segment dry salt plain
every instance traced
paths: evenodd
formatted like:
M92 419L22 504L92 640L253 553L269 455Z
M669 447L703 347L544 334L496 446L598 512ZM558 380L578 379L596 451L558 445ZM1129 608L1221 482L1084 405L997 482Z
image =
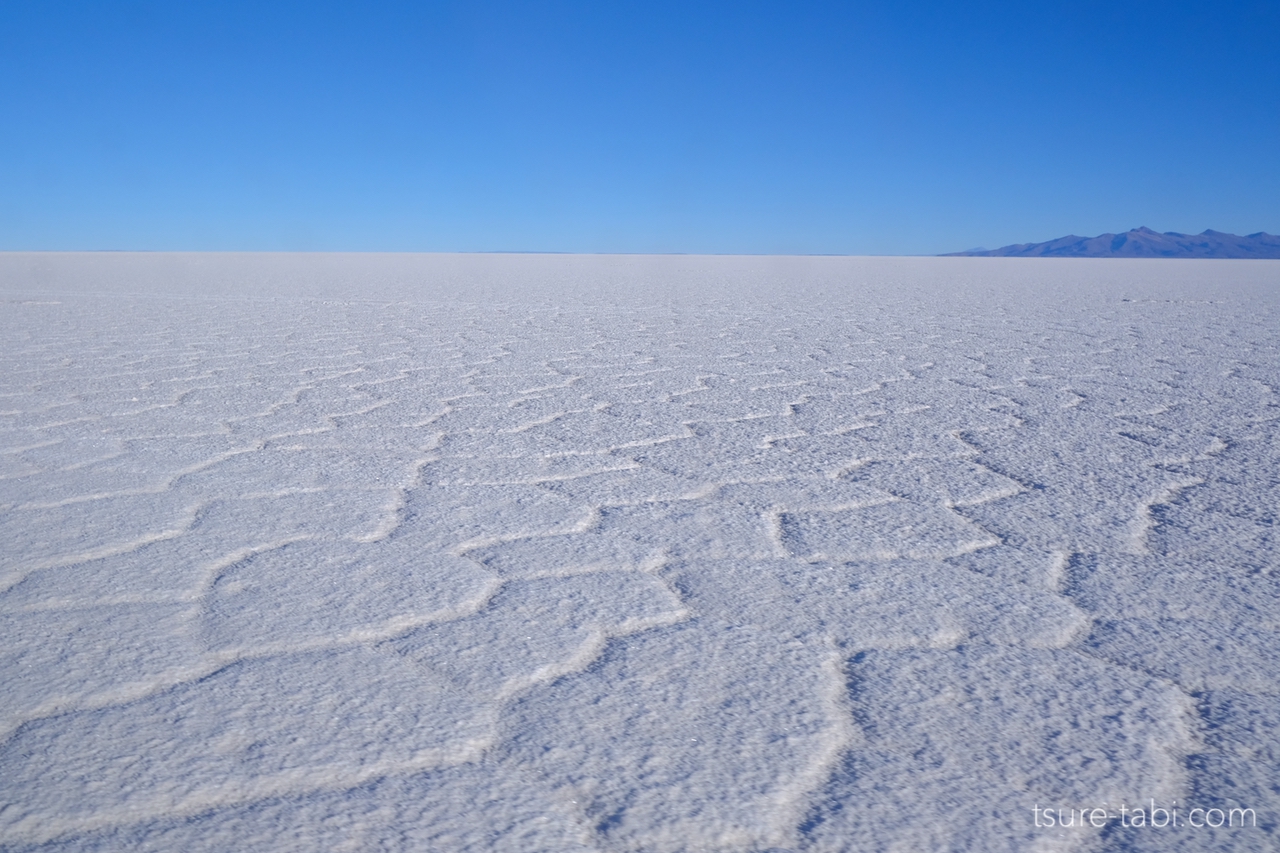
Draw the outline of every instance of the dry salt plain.
M1280 564L1275 525L1280 493L1280 262L507 256L6 255L0 258L0 840L4 851L1259 851L1280 849ZM1192 826L1251 808L1257 826Z

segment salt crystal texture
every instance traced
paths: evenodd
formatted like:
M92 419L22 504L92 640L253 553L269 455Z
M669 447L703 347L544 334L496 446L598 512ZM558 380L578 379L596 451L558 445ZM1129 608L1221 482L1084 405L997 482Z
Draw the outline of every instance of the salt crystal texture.
M0 256L0 839L3 850L795 851L1280 850L1280 565L1275 514L1280 498L1280 262L548 256L8 254ZM1254 809L1256 827L1037 826L1033 810L1130 807Z

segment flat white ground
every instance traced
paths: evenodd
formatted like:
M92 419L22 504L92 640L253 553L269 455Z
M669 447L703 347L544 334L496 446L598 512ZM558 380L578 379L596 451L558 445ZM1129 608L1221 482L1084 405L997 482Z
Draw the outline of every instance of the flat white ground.
M1280 554L1275 535L1280 486L1280 262L507 256L8 255L0 256L0 839L3 850L809 851L1276 850L1280 843ZM1254 809L1256 827L1186 825L1193 808ZM1071 809L1107 809L1103 827L1055 825ZM1181 825L1132 825L1152 801Z

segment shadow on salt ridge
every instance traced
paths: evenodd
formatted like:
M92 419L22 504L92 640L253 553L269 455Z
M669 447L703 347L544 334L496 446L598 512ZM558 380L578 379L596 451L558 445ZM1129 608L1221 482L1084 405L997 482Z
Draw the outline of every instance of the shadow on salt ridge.
M1214 690L1197 697L1205 749L1187 758L1188 795L1185 801L1203 808L1253 809L1256 817L1233 830L1229 825L1209 831L1184 831L1152 845L1152 835L1133 837L1131 849L1137 853L1231 853L1242 850L1271 850L1280 848L1280 792L1275 783L1275 768L1280 765L1280 707L1273 696L1255 696L1233 690Z
M1198 554L1149 556L1104 554L1100 555L1078 555L1067 568L1064 590L1078 605L1100 616L1114 619L1139 618L1223 621L1253 630L1264 631L1280 628L1280 576L1268 573L1251 575L1238 571L1229 563L1216 563L1200 559Z
M1189 692L1217 689L1236 689L1275 697L1280 694L1280 665L1275 650L1280 647L1280 628L1263 629L1226 622L1221 618L1209 620L1130 618L1119 620L1098 619L1085 642L1086 650L1097 657L1168 679Z
M1231 512L1214 505L1216 495L1195 494L1205 487L1197 486L1176 497L1174 503L1152 506L1145 542L1151 553L1182 561L1199 561L1239 577L1274 574L1280 571L1280 536L1276 535L1275 508L1280 505L1280 487L1247 492L1256 496L1251 507L1238 513L1233 506ZM1238 484L1214 483L1214 490L1220 493L1232 489L1243 491Z

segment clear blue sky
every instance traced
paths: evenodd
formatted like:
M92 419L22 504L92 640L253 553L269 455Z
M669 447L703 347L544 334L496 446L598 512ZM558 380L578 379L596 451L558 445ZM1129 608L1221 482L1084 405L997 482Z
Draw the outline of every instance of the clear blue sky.
M559 2L466 3L90 2L0 0L0 249L515 251L926 254L1146 226L1179 231L1280 232L1280 2L945 3Z

